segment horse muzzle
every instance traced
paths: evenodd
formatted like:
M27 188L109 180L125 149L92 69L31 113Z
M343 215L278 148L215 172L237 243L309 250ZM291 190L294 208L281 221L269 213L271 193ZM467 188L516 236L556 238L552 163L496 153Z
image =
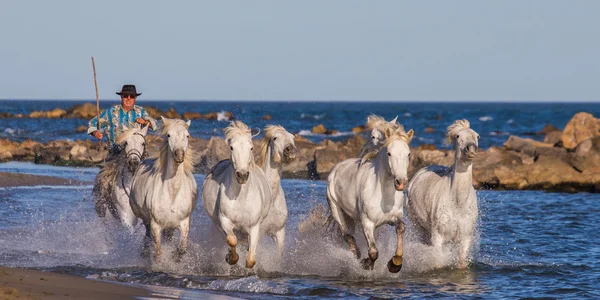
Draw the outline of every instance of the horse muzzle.
M129 171L133 173L134 172L136 171L140 164L140 160L136 158L132 159L129 159L128 162L128 167Z
M178 149L174 151L174 158L175 162L179 164L183 162L185 157L185 151L181 149Z
M249 177L249 172L236 172L236 179L239 184L245 184L247 181Z
M297 152L297 151L296 147L290 145L285 148L283 154L284 161L285 163L289 163L295 160Z
M406 187L408 183L408 180L406 179L401 179L403 180L397 179L395 179L394 182L394 186L397 191L403 191Z
M477 154L478 148L474 143L469 143L464 149L464 153L466 157L470 160L474 159L475 158Z

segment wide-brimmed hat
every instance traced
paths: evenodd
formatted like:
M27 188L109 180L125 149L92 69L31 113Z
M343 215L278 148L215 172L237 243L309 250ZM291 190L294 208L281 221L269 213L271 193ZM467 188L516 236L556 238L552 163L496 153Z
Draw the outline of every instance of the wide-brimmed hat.
M116 94L121 96L126 95L124 96L131 95L135 95L136 97L142 94L143 93L137 93L135 85L123 85L123 86L120 92L116 92Z

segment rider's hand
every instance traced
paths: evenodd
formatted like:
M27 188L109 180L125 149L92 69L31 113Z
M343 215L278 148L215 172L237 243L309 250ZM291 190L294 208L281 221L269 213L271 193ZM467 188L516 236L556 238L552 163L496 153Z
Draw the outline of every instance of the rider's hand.
M138 123L142 125L146 125L149 121L145 120L141 118L137 118L136 121Z
M97 130L95 131L93 131L92 134L94 137L101 140L103 137L103 136L102 132L101 132Z

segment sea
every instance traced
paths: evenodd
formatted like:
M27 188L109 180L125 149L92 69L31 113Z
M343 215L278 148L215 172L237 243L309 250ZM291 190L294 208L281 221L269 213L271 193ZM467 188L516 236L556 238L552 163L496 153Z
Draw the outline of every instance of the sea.
M154 298L197 299L265 299L346 298L350 299L439 298L464 299L567 299L600 298L600 195L587 193L550 193L539 191L477 191L479 216L469 268L463 270L450 267L436 268L434 261L442 261L451 266L457 256L451 247L445 247L443 253L437 253L411 235L411 225L407 230L403 267L400 273L390 274L385 265L393 254L396 238L392 226L382 226L375 235L380 257L372 271L364 270L348 250L335 227L323 226L327 205L325 197L326 182L295 179L282 179L289 211L284 255L280 258L271 239L267 236L259 242L256 265L251 271L244 267L245 247L238 247L241 261L233 267L226 264L227 245L206 214L200 201L193 213L188 252L180 262L174 262L168 254L155 263L140 256L144 231L140 226L131 232L110 221L98 219L91 198L92 182L99 169L40 165L24 162L0 163L0 171L52 176L83 181L83 184L58 186L25 186L0 188L0 265L56 272L94 279L141 286L151 291ZM468 119L481 137L480 147L501 146L510 134L542 140L540 132L547 123L561 129L576 112L585 111L600 117L600 104L564 103L483 103L251 102L140 102L141 105L152 105L164 110L174 107L178 112L230 112L250 126L260 128L267 124L279 124L316 142L326 139L342 140L352 136L351 129L364 123L367 115L373 113L391 119L397 116L403 126L416 130L414 145L433 144L442 149L445 128L457 119ZM20 141L30 138L41 142L57 139L90 139L87 135L75 131L76 127L87 123L80 119L16 119L0 119L0 137ZM70 101L0 101L0 112L22 113L59 107L65 109L82 102ZM221 128L227 126L227 120L194 120L190 129L194 137L222 136ZM334 136L315 135L309 132L318 124L340 132ZM355 235L364 256L367 252L365 240L359 229ZM167 242L164 253L170 253L176 245ZM194 174L198 185L202 185L204 174ZM264 115L271 115L271 121L263 120Z

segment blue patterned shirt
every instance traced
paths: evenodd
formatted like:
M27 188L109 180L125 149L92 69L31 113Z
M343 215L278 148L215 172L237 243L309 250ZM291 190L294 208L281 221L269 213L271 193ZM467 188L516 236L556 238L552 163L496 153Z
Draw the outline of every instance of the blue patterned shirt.
M100 113L100 128L107 137L108 141L109 150L115 146L115 138L122 132L122 126L133 127L137 118L141 118L150 122L152 126L152 130L156 129L156 120L150 117L146 110L142 107L135 105L132 109L127 112L123 110L122 106L118 104ZM88 135L97 130L98 118L95 117L89 121Z

